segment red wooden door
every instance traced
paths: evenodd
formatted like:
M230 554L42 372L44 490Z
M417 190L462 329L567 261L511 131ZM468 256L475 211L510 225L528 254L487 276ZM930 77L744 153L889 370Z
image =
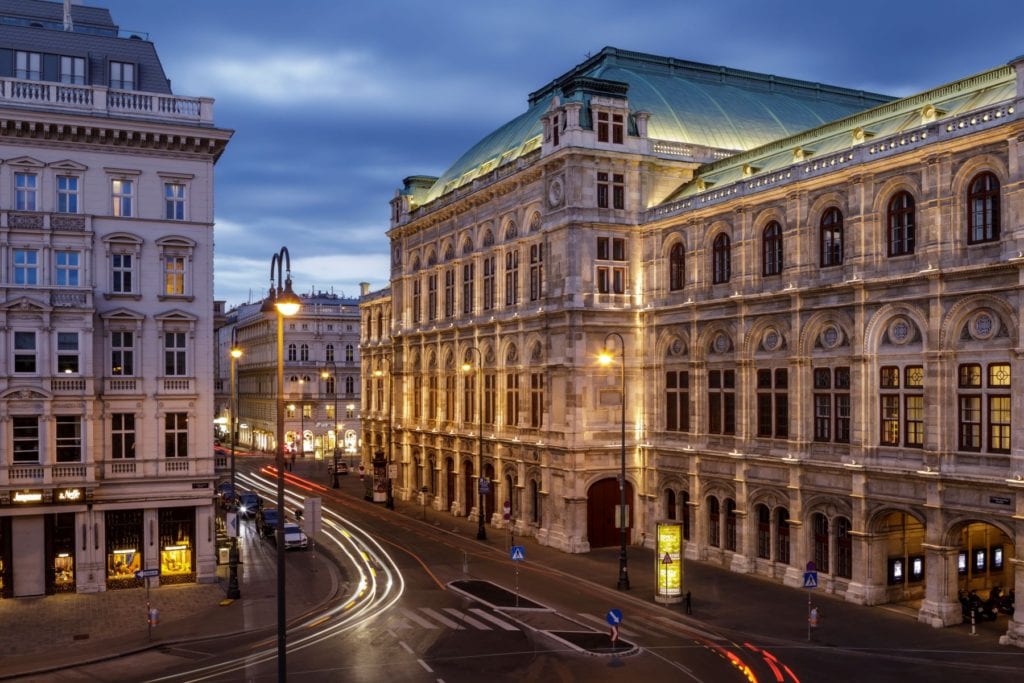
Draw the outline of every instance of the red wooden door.
M622 542L616 516L616 508L620 502L620 493L617 479L610 478L599 481L592 485L588 493L587 512L588 541L592 548L615 546ZM633 527L633 492L631 483L627 481L625 485L626 504L629 508L626 521L628 530ZM627 530L627 543L630 536Z

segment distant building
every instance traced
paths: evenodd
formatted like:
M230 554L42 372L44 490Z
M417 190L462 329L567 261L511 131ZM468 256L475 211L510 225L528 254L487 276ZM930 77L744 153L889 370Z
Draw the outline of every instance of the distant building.
M629 544L651 544L658 519L679 521L688 556L797 586L812 561L822 590L865 604L911 601L927 624L960 624L959 590L1024 585L1024 409L1013 388L1024 381L1020 353L1024 252L1022 167L1024 62L1015 62L902 99L608 48L529 95L528 110L466 151L441 177L410 176L392 202L390 295L364 300L364 324L382 308L389 330L364 329L365 363L390 355L396 384L393 425L397 496L409 500L425 486L427 503L456 515L475 515L482 500L487 523L502 527L501 505L508 500L516 532L571 553L620 544L617 524L623 393L625 402L625 487ZM368 440L380 442L385 405L366 397ZM1024 644L1024 615L1017 611L1006 640ZM611 371L596 364L602 348L616 354ZM492 482L481 498L479 475Z
M289 455L330 461L337 446L339 458L351 463L357 460L360 441L360 320L358 299L342 297L332 293L298 294L303 302L299 313L284 320L284 347L285 451ZM240 306L227 312L224 325L217 332L217 419L219 435L227 442L230 434L230 351L233 339L243 354L237 361L236 385L238 405L239 446L270 453L276 449L276 409L277 331L276 314L261 312L261 301Z
M123 35L106 9L72 4L68 23L61 2L2 0L0 10L0 284L0 592L7 598L70 591L89 592L144 585L134 572L159 568L161 583L215 580L214 524L213 393L213 170L232 133L214 126L211 99L174 95L153 44L143 35Z

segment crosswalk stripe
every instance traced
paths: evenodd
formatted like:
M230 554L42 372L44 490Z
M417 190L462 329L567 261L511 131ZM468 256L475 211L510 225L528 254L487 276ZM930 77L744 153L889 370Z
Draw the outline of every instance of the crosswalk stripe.
M649 636L662 637L664 635L650 630L637 627L626 627L619 623L618 627L620 634L629 637L636 637L642 633ZM580 616L591 622L599 624L604 628L610 628L605 620L593 615L583 613L579 613Z
M470 608L469 612L472 612L478 616L495 624L506 631L516 631L521 630L517 627L507 623L500 619L478 608Z
M437 626L419 616L414 612L405 608L401 608L402 613L407 617L422 627L436 630Z
M444 611L452 615L457 619L461 619L470 625L480 630L492 630L491 627L453 608L444 608Z
M464 630L464 627L444 616L432 608L424 607L420 610L432 618L450 628L460 630Z

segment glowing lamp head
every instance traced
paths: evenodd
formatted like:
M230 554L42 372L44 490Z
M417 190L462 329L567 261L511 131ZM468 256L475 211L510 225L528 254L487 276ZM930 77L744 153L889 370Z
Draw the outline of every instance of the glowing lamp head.
M243 350L237 347L233 347L230 351L231 357L236 359L240 358L243 354Z
M607 366L611 365L614 359L614 355L610 352L606 350L604 350L599 353L598 358L598 363L603 366Z
M461 367L464 373L465 372L470 372L473 368L472 364L468 363L463 363Z
M278 293L274 304L278 312L285 317L289 317L298 313L301 307L301 300L292 289L290 277L285 282L284 290Z

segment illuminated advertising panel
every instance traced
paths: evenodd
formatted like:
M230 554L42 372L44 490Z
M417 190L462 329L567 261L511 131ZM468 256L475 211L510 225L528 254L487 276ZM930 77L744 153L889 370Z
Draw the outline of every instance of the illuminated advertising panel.
M656 586L655 601L662 603L676 603L682 600L683 567L682 562L683 543L682 530L682 523L673 521L657 522L655 562Z

